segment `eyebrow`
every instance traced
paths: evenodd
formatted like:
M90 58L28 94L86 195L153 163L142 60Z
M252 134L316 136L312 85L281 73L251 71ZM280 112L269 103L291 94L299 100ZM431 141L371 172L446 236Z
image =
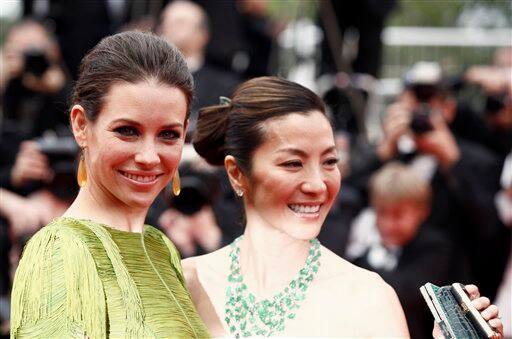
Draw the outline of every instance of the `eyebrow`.
M131 124L132 125L138 126L142 125L138 122L134 120L123 118L119 119L117 119L112 122L112 124L123 123ZM177 123L168 124L162 127L164 128L183 127L183 124L179 122L175 122Z
M306 152L300 149L295 148L291 147L286 148L280 149L275 152L280 153L290 153L299 156L304 157L307 155ZM322 152L322 155L332 152L336 150L336 147L334 146L330 146Z

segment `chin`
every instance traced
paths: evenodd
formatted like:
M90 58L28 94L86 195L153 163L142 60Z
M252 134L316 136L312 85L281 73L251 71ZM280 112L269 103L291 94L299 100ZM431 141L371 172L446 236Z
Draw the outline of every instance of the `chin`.
M321 225L305 224L300 224L298 225L293 225L294 229L287 231L289 232L284 231L291 237L300 240L307 241L311 240L317 237L320 232L321 228ZM299 228L301 229L296 229Z
M137 196L137 194L134 194L129 197L123 200L125 203L127 205L134 208L149 208L152 204L156 197L152 195L151 196L147 195L140 194L140 196Z

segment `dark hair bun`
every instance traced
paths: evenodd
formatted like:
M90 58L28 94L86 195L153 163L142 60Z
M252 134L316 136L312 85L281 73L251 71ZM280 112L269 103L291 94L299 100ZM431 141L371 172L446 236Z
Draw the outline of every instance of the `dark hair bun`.
M228 126L230 105L219 105L211 106L200 109L198 117L197 123L192 142L197 153L206 160L209 164L223 167L226 154L225 139Z
M276 77L259 77L247 81L241 84L235 89L230 103L203 108L199 113L193 143L196 150L207 162L213 165L223 165L225 156L230 155L236 159L237 164L243 172L249 175L252 167L252 158L255 151L265 140L265 135L261 125L267 120L294 113L308 114L314 111L319 111L325 115L325 107L321 99L310 90L298 84Z

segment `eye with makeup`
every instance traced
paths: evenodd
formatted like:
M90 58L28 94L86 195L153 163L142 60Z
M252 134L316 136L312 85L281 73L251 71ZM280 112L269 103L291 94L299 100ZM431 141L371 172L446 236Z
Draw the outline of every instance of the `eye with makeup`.
M339 158L337 157L329 157L324 161L324 165L328 167L333 168L338 164L339 160Z
M113 131L120 136L126 138L130 138L135 137L139 135L139 132L135 127L131 126L121 126L114 128L114 130Z
M177 140L181 138L181 131L176 129L168 129L161 131L158 136L162 139L166 141L172 141Z
M297 169L302 167L302 161L300 160L294 160L296 159L292 160L286 161L280 164L280 166L291 169Z

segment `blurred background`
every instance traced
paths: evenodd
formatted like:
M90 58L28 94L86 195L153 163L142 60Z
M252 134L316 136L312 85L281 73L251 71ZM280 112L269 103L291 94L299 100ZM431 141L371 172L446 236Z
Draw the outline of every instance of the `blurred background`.
M35 231L63 213L77 193L76 172L78 150L68 126L69 95L83 55L105 36L124 30L139 29L160 34L182 50L195 81L197 95L192 107L190 140L199 108L219 102L219 96L229 97L235 87L248 78L274 74L307 86L324 99L334 128L343 188L318 238L325 246L347 260L380 274L398 292L413 338L431 338L432 318L417 289L428 281L442 286L456 281L477 284L482 292L500 307L506 335L511 337L512 263L510 259L512 208L512 1L493 0L408 1L386 0L335 1L252 0L109 0L5 0L0 2L0 334L7 338L9 331L9 294L13 274L25 243ZM152 206L146 222L164 230L185 257L207 253L229 243L244 231L240 200L233 193L223 170L206 165L187 143L181 168L182 194L176 198L166 189Z

